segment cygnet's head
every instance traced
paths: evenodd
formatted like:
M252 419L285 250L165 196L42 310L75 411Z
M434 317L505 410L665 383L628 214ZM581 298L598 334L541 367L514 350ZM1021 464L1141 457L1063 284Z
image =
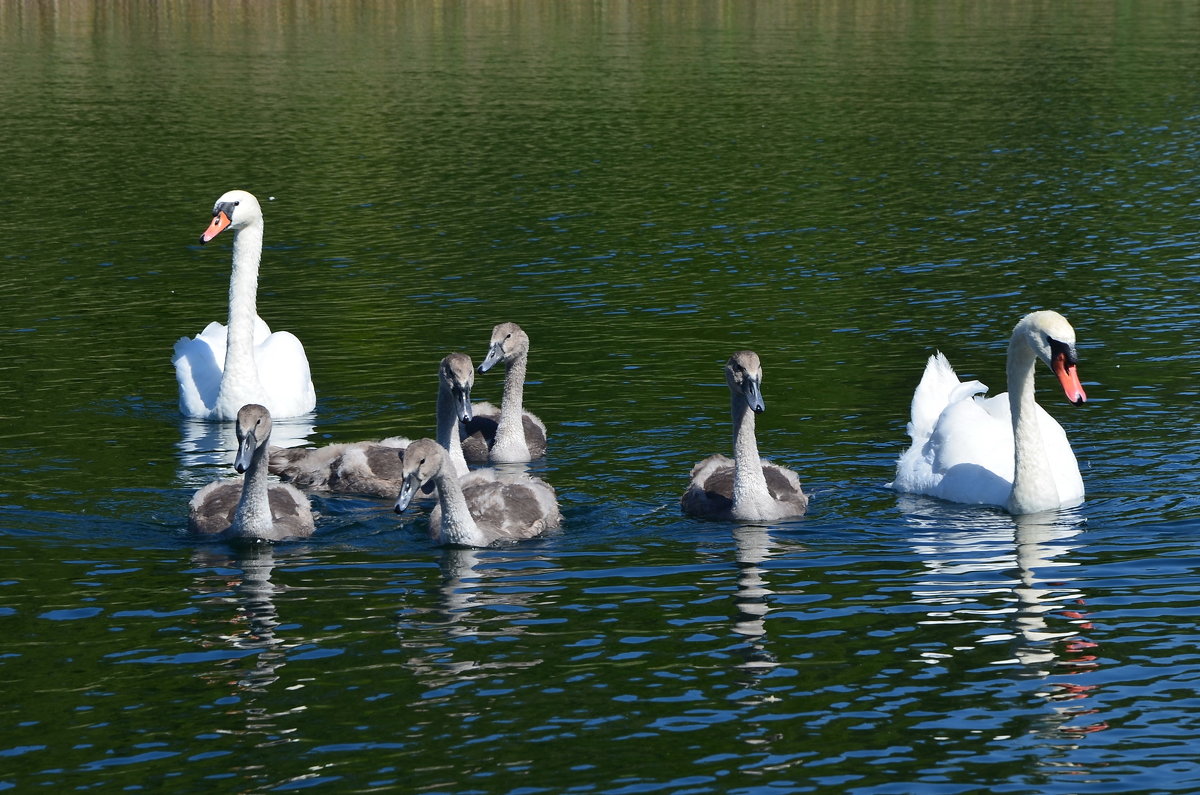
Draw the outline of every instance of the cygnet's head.
M479 367L479 372L486 372L496 364L503 361L506 365L521 355L527 354L529 347L529 338L520 326L512 322L505 322L496 325L493 329L487 355Z
M200 238L200 243L204 245L228 227L235 232L253 223L262 224L262 212L258 201L254 195L244 190L231 190L222 195L213 206L212 221Z
M744 350L733 354L727 362L725 368L726 381L732 393L744 400L755 413L764 412L765 406L761 392L762 370L758 355L752 351Z
M272 423L269 411L264 406L257 404L246 404L239 410L236 421L235 431L239 445L234 464L236 471L243 474L249 467L255 451L268 443L272 427Z
M409 444L405 450L400 451L402 486L394 507L395 513L401 513L410 503L422 485L437 475L442 469L445 457L443 448L433 439L418 439Z
M469 356L463 353L452 353L442 360L439 369L439 388L448 392L451 397L459 421L465 423L472 419L470 395L474 380L474 370L472 361Z

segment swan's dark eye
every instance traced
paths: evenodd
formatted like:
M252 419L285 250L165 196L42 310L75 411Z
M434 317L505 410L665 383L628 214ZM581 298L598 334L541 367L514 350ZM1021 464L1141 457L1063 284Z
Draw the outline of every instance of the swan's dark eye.
M234 206L239 206L240 204L240 200L234 202Z

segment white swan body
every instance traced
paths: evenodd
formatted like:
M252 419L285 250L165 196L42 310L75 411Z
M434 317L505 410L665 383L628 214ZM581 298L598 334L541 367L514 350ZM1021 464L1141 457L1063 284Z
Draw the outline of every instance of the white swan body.
M724 369L731 396L731 411L734 427L734 460L722 455L710 456L693 466L690 485L680 500L683 512L702 518L747 521L768 521L805 515L808 501L795 472L759 457L755 432L755 414L766 409L760 390L762 371L759 356L751 351L739 351L729 358Z
M235 189L222 195L214 206L212 223L199 240L204 244L228 227L234 234L227 327L213 321L196 338L183 337L175 344L173 362L179 387L179 410L186 416L199 419L232 420L243 405L254 403L265 406L276 418L296 417L312 411L317 400L304 347L291 332L281 331L273 333L256 312L256 295L263 236L263 219L260 206L253 194Z
M314 532L314 521L308 499L296 488L287 484L269 484L266 456L271 430L271 418L268 410L261 405L252 404L242 407L236 418L236 430L239 446L234 466L245 478L231 478L210 483L196 492L189 504L189 530L192 534L233 539L276 541L291 537L307 537Z
M438 490L438 504L431 512L429 522L430 537L437 543L462 546L482 547L499 542L522 540L539 535L560 525L561 516L553 488L543 481L524 473L501 474L492 469L478 469L460 479L445 463L445 450L431 439L415 440L403 453L404 482L394 508L398 514L408 506L423 484L432 481Z
M302 488L394 499L403 484L400 454L411 442L404 437L392 437L376 442L337 443L314 449L288 448L273 448L270 453L270 471ZM459 424L471 419L470 391L474 380L474 368L470 357L461 352L445 356L439 366L439 386L436 407L436 423L438 442L442 444L456 473L464 476L468 471L459 436Z
M1051 365L1069 401L1078 405L1087 399L1078 378L1074 328L1058 313L1044 310L1025 316L1014 328L1008 349L1007 372L1009 391L988 399L978 396L988 389L978 381L960 382L945 356L938 352L928 360L922 379L914 394L908 431L913 443L900 457L892 489L903 492L922 494L960 503L1000 506L1017 515L1077 505L1084 500L1084 487L1078 464L1064 429L1034 400L1034 371L1038 358Z
M506 367L502 401L499 409L489 403L478 403L473 408L473 420L462 428L464 454L468 462L474 464L518 462L526 462L545 456L547 435L544 423L533 414L523 409L523 388L527 368L529 337L516 323L507 322L496 325L493 330L487 355L479 367L479 372L484 373L499 362L504 362Z

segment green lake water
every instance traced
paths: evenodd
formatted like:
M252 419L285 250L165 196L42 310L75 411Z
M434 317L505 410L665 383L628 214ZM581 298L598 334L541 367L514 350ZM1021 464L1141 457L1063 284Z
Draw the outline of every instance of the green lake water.
M0 14L0 789L473 793L974 793L1194 792L1200 789L1200 561L1196 394L1200 344L1200 6L1187 2L466 2L13 1ZM198 486L231 473L230 427L182 420L170 358L174 341L226 316L229 241L197 245L217 196L236 186L258 195L266 218L258 313L304 341L318 394L317 411L276 431L297 444L432 434L437 361L455 349L482 360L493 324L516 320L532 338L526 405L549 426L550 453L531 468L555 486L566 518L560 533L512 546L474 550L432 546L421 510L398 518L387 502L314 494L314 538L251 551L187 538L187 501ZM941 349L964 376L1003 391L1005 341L1018 318L1039 307L1060 310L1076 327L1086 406L1067 405L1043 370L1038 398L1070 435L1089 495L1082 507L1025 520L887 490L925 357ZM762 454L796 469L813 499L807 518L758 527L693 521L677 508L694 462L731 444L723 361L745 347L762 357L766 410L757 420ZM502 376L478 375L473 397L498 402Z

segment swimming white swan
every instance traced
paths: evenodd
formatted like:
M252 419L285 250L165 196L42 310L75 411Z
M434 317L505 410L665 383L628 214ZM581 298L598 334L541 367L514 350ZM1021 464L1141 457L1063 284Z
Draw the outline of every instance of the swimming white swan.
M269 484L266 455L272 424L269 411L261 405L249 404L239 410L236 420L236 431L239 445L234 464L237 471L244 474L244 478L231 478L210 483L196 492L189 504L189 531L197 535L220 536L227 539L276 540L292 537L307 537L314 532L314 521L308 498L293 486L286 484Z
M447 456L443 448L431 439L413 441L404 452L402 463L404 481L395 505L396 513L403 512L423 484L432 481L438 489L438 504L430 513L429 532L435 543L480 547L501 541L514 541L533 537L559 526L561 517L553 488L541 480L524 473L500 474L491 469L474 470L461 479L445 464Z
M1078 405L1087 400L1078 376L1075 331L1062 315L1049 310L1027 314L1013 329L1007 355L1008 392L990 398L976 397L988 388L978 381L961 383L943 354L931 356L913 398L908 433L913 443L898 460L896 477L891 486L898 491L922 494L961 503L1001 506L1016 515L1073 506L1083 501L1084 487L1075 456L1062 426L1034 401L1034 375L1037 358L1048 364L1057 377L1069 401Z
M393 437L377 442L338 443L315 449L289 448L271 448L269 471L302 488L394 499L403 484L399 454L408 446L409 440L402 437ZM467 474L468 468L461 447L458 424L471 418L470 392L474 379L473 363L467 354L454 353L444 357L439 366L439 385L436 407L436 425L438 442L444 446L457 474Z
M681 499L683 512L702 518L749 521L767 521L804 515L808 502L795 472L760 458L755 435L755 414L765 410L761 389L762 371L759 356L752 351L738 351L725 364L725 377L731 393L734 459L721 455L713 455L697 463L691 471L691 483Z
M473 464L511 462L526 462L545 456L547 431L541 420L531 413L523 410L523 389L527 366L529 339L525 332L515 323L507 322L496 325L493 330L487 355L479 367L479 372L484 373L499 362L504 362L506 367L501 408L485 402L473 406L473 420L462 428L464 452L467 461Z
M247 191L233 190L222 195L213 206L213 221L199 240L205 244L228 227L234 234L229 300L228 327L214 321L194 338L183 337L175 344L173 361L179 386L179 409L187 417L216 420L234 420L240 407L249 403L264 404L276 419L299 416L314 410L316 399L304 347L294 335L287 331L272 332L256 311L256 293L263 238L263 216L257 199Z

